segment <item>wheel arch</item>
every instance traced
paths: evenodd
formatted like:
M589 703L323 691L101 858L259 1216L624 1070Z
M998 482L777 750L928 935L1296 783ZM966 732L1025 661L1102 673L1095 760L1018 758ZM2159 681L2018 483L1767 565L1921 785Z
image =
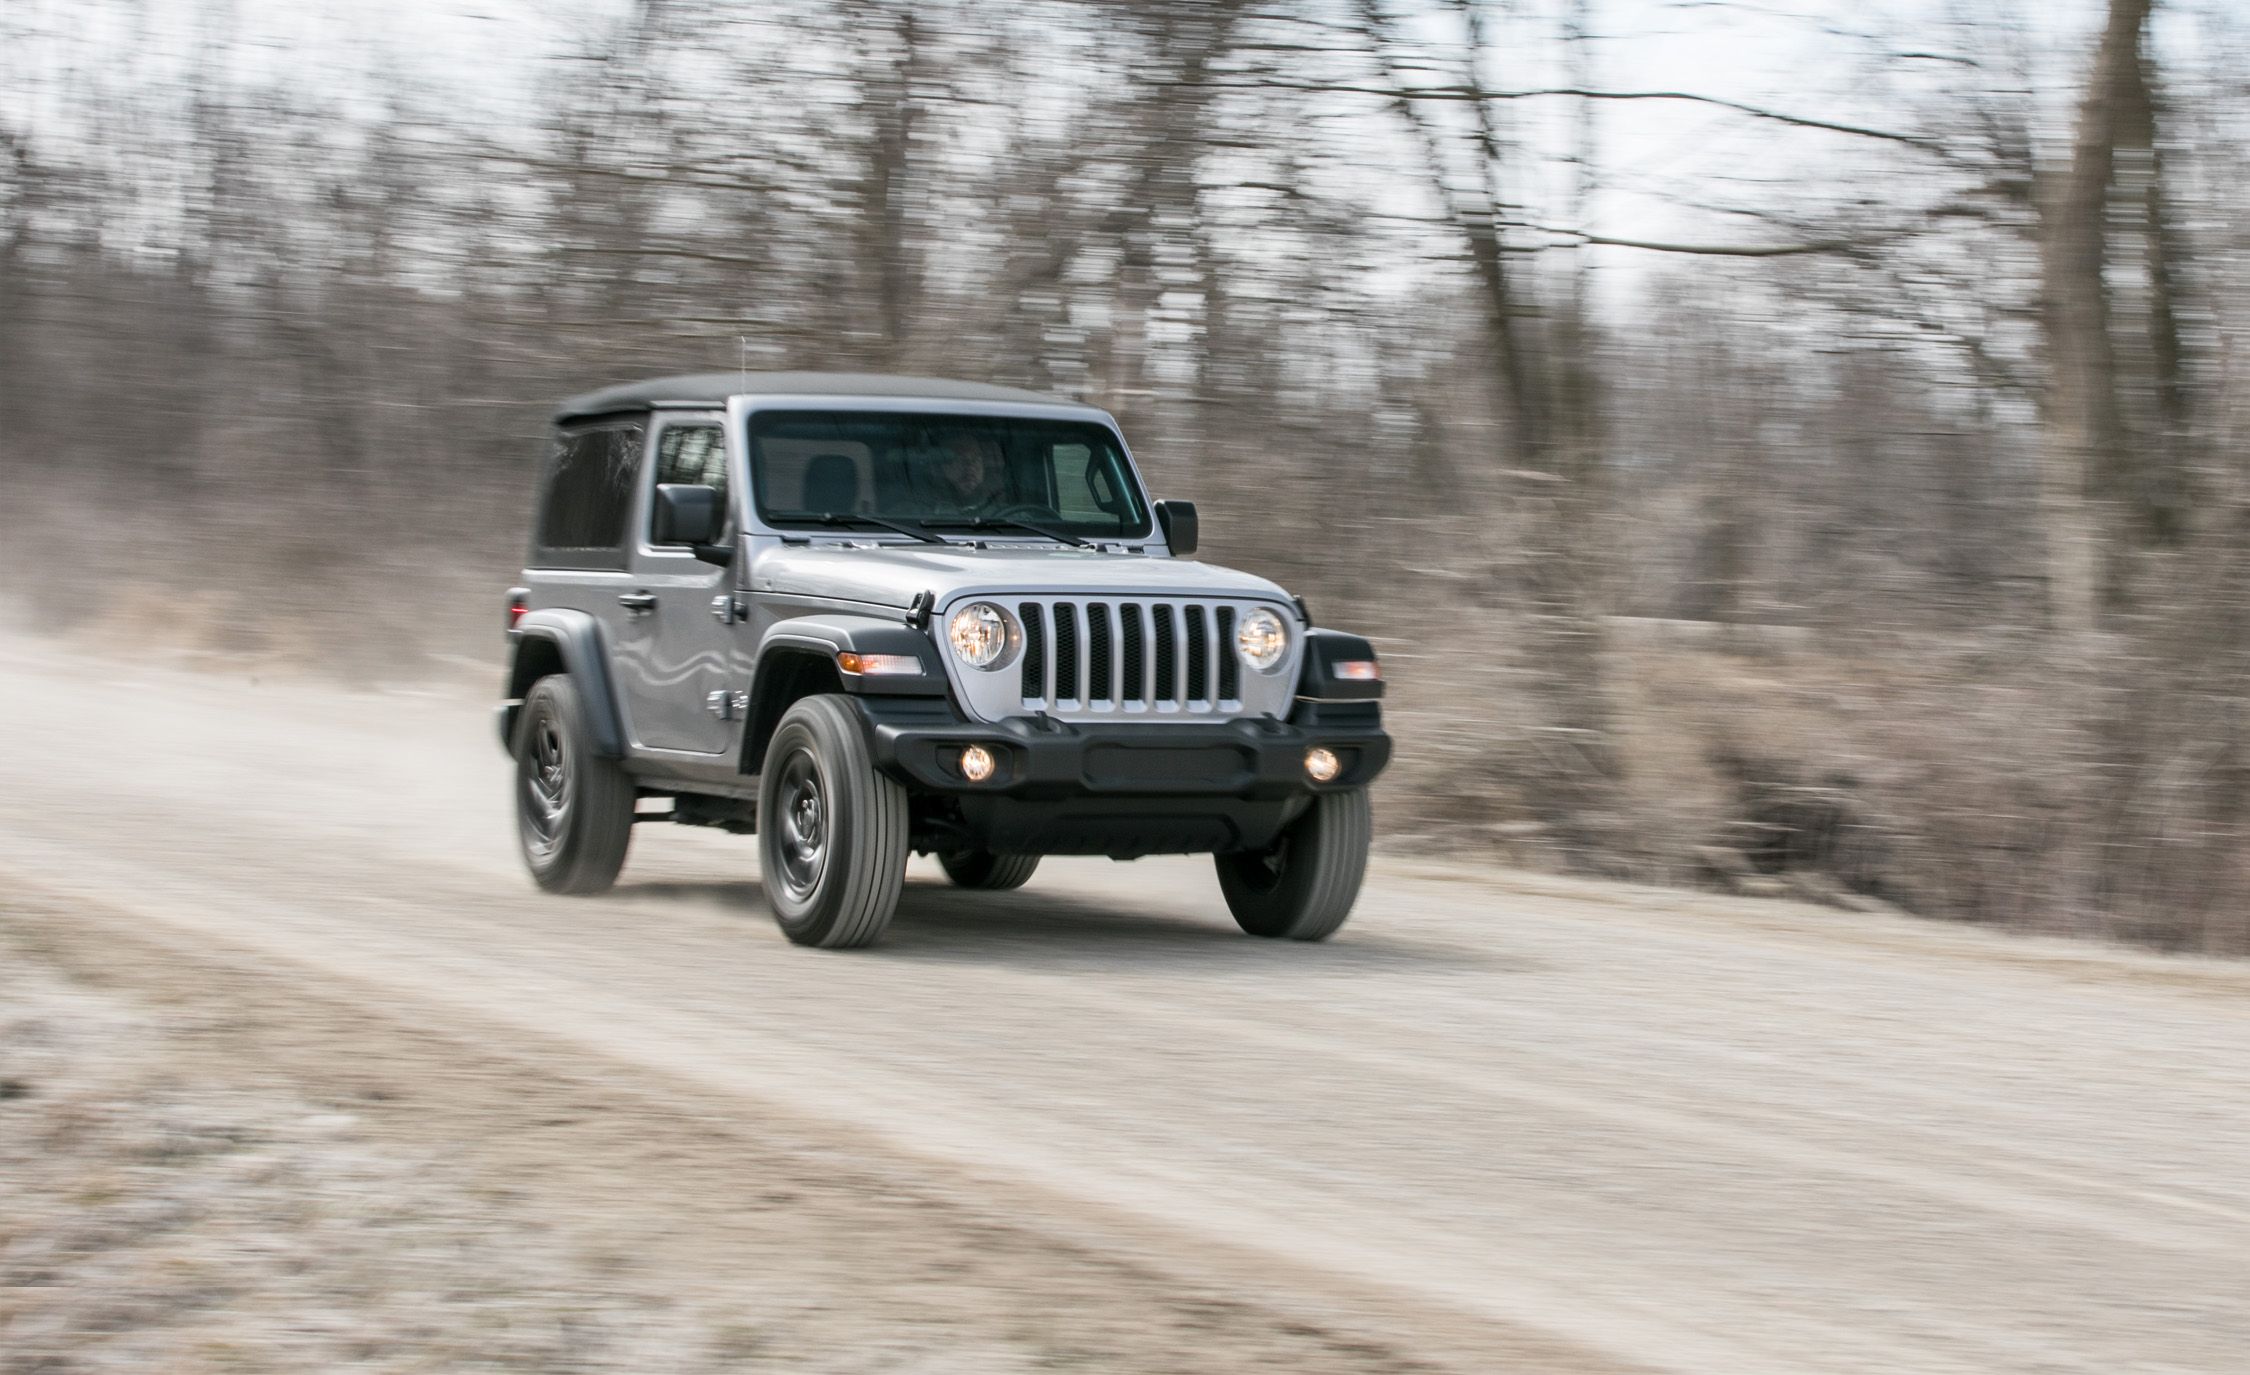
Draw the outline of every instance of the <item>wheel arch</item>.
M567 609L543 609L527 613L510 633L515 645L499 724L503 747L512 749L515 724L524 698L539 679L559 672L569 675L578 689L596 752L608 760L625 757L624 733L597 621L588 613Z
M772 735L790 706L807 696L824 693L862 695L944 697L948 690L930 635L893 619L834 613L802 616L779 622L767 631L757 649L742 744L741 772L748 775L760 772ZM843 673L836 657L846 651L870 654L909 655L921 662L923 673L912 675L864 675Z
M810 695L844 692L843 676L834 663L834 648L791 642L769 646L759 655L743 737L742 772L747 775L759 773L774 732L791 705Z

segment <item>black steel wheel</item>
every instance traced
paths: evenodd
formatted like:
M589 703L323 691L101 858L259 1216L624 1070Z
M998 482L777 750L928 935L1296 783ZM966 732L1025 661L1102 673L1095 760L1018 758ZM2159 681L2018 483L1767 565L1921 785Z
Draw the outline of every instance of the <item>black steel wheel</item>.
M793 943L829 948L850 948L874 943L886 929L900 896L908 847L908 804L904 788L875 770L858 719L842 697L828 693L801 699L783 716L770 743L759 784L758 823L762 887L777 923Z
M630 840L635 793L631 779L616 761L602 758L594 749L582 699L568 676L554 675L539 680L526 698L518 719L515 746L515 796L521 851L534 881L549 891L577 895L598 893L612 886L623 864Z
M805 901L816 891L825 872L828 851L827 800L818 768L809 749L796 749L784 760L777 782L773 815L777 877L794 901Z
M1250 935L1316 941L1332 935L1347 919L1363 881L1372 833L1371 809L1365 789L1317 795L1305 813L1289 825L1275 845L1264 851L1215 855L1219 884L1238 925Z
M961 888L994 891L1010 890L1023 886L1034 874L1041 859L1038 855L1004 855L978 849L938 854L940 865L952 883Z

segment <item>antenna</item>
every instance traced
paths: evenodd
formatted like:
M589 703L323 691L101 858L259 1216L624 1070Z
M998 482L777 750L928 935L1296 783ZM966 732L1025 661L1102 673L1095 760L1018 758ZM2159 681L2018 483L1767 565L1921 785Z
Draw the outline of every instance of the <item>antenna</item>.
M738 361L741 387L743 391L748 391L747 376L747 358L749 342L747 335L738 335Z

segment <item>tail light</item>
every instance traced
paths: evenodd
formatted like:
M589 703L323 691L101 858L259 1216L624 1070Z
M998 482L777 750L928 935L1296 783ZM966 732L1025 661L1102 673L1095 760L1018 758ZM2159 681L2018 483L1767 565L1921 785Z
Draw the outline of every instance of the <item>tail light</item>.
M530 608L528 589L516 588L510 590L506 625L508 630L513 631Z

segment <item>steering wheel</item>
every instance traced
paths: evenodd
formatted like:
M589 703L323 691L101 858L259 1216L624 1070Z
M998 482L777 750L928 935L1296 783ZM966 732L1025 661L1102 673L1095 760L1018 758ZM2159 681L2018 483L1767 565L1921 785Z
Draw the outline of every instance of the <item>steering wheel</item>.
M1060 519L1059 514L1040 503L1025 501L990 510L982 513L986 518L1005 519L1020 515L1043 516L1049 519Z

